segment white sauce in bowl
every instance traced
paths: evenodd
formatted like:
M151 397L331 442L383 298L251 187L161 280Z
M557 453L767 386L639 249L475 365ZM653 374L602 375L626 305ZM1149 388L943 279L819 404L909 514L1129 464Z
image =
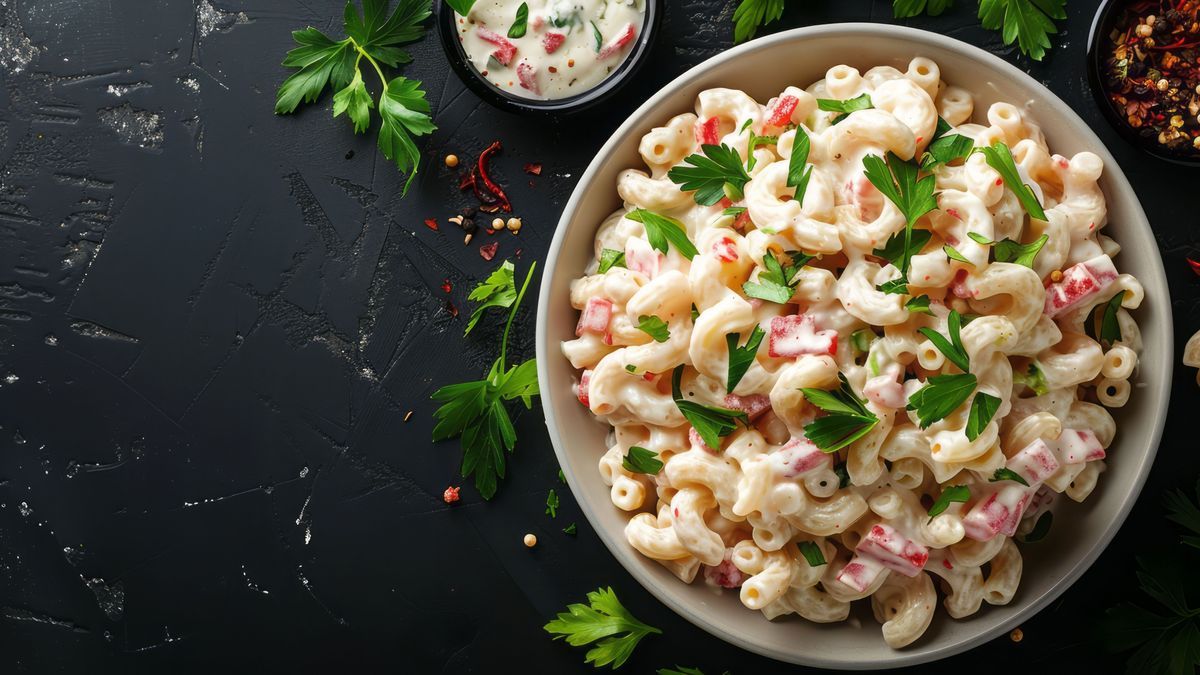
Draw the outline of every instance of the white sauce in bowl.
M527 0L478 0L466 17L455 15L460 42L473 66L484 79L506 92L524 98L539 100L562 99L588 91L602 82L627 59L645 27L645 0ZM518 12L523 3L528 9L524 36L510 37Z

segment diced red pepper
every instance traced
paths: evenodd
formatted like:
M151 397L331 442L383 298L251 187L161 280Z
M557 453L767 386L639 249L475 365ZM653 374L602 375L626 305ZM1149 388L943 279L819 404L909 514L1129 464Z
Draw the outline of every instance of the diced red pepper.
M1000 534L1010 537L1014 534L1030 498L1034 490L1012 482L1002 484L973 506L962 521L966 536L977 541L988 541Z
M653 249L647 241L634 237L627 240L625 253L626 255L625 262L628 269L645 275L650 278L654 278L659 272L663 257L661 253Z
M1061 280L1048 285L1044 309L1045 314L1051 318L1080 304L1101 292L1117 278L1118 274L1110 258L1105 254L1077 264L1063 271Z
M1106 455L1105 451L1094 432L1086 430L1063 429L1058 440L1060 455L1067 464L1075 464L1104 459Z
M720 121L718 117L712 117L702 122L698 121L695 132L697 142L702 145L715 145L719 143L720 137L719 133Z
M1041 439L1036 439L1008 460L1006 467L1027 481L1031 486L1044 481L1056 472L1060 466L1058 461L1050 447Z
M583 370L580 380L576 388L576 394L579 401L585 408L590 408L589 390L589 386L592 370Z
M712 244L712 249L714 254L720 260L724 262L733 262L737 261L739 257L736 243L731 237L723 237Z
M566 35L560 33L548 32L543 38L542 42L546 53L551 54L555 52L566 40Z
M707 582L714 585L730 589L740 587L749 577L734 565L731 559L732 549L726 549L724 560L718 566L704 566L704 575Z
M733 223L734 228L740 231L745 230L746 227L752 223L748 209L741 212L735 217L734 225Z
M735 410L739 410L746 413L749 419L753 420L771 408L770 398L761 394L754 394L747 396L741 396L733 394L728 394L724 400L724 407Z
M590 297L582 312L576 330L576 336L582 335L586 331L605 335L612 315L612 302L607 299L596 297Z
M799 101L797 97L790 95L782 95L776 99L768 111L767 116L766 125L774 127L783 127L793 122L792 116L797 106Z
M481 26L476 31L479 38L498 47L491 55L503 66L509 66L517 51L517 47L504 36Z
M540 95L541 93L539 84L537 80L537 69L527 61L523 60L518 65L516 70L520 86L536 94Z
M885 569L882 564L870 557L855 555L843 568L836 577L840 582L860 593L868 589Z
M597 55L597 59L602 60L606 59L618 53L628 44L633 40L636 34L636 28L632 22L626 24L624 27L615 37L602 47Z
M838 333L834 330L816 330L815 320L810 314L780 316L772 318L769 342L769 355L775 357L792 358L807 354L826 354L833 355L837 353Z
M833 459L832 455L824 453L814 444L805 437L792 439L772 454L778 456L777 460L783 468L783 476L788 477L794 477L822 467L832 468Z
M915 577L924 567L929 558L928 548L903 536L892 527L883 523L874 525L857 545L855 550L862 555L872 557L889 569L909 577Z

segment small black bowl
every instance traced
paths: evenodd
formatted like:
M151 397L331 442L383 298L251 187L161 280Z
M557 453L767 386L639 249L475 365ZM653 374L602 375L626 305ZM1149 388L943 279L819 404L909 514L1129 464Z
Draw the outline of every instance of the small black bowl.
M519 97L500 89L481 76L471 63L458 37L454 10L444 2L439 0L436 9L438 30L445 53L452 67L463 82L483 100L502 110L518 114L559 115L575 113L592 107L607 99L634 75L649 55L652 43L658 31L662 12L659 0L646 0L646 15L642 30L629 55L619 67L595 87L567 98L548 100L538 100Z
M1109 100L1104 83L1104 66L1111 42L1109 37L1119 19L1126 10L1136 0L1102 0L1091 27L1087 48L1088 74L1090 88L1103 115L1125 140L1157 158L1183 166L1200 167L1200 152L1178 152L1165 149L1157 142L1156 136L1145 136L1129 125L1123 112Z

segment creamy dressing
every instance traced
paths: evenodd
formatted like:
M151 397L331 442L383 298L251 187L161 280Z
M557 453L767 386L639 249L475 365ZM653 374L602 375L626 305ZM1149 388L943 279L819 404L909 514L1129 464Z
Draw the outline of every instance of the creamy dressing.
M524 36L509 37L522 4L521 0L478 0L466 17L455 14L459 38L472 65L488 82L509 93L524 98L539 100L561 99L580 94L600 84L627 59L644 28L646 0L528 0Z

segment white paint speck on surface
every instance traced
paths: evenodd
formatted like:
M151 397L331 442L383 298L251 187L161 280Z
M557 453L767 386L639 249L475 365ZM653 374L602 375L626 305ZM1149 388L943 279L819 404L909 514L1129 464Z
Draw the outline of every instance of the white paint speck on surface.
M161 148L165 138L164 125L161 115L137 108L128 103L98 111L99 122L115 133L119 141L128 145L135 145L142 148L155 150Z
M202 0L197 4L196 27L199 38L203 39L214 32L227 30L235 25L249 23L250 19L245 12L227 12L216 7L208 0Z
M14 0L0 0L0 68L14 74L19 73L26 69L37 56L40 50L23 31Z

